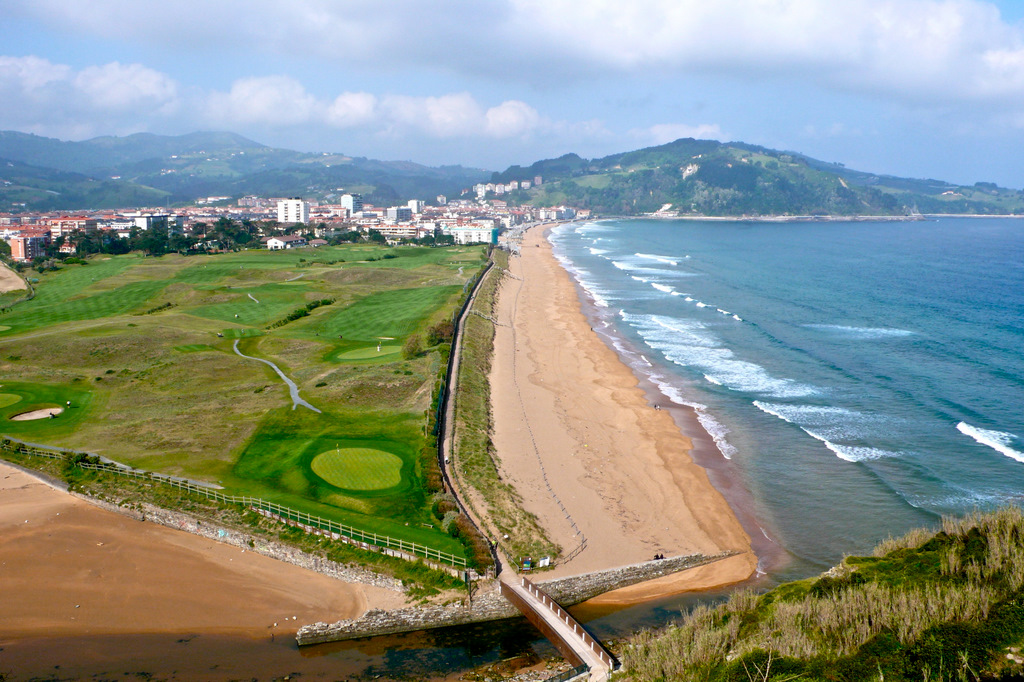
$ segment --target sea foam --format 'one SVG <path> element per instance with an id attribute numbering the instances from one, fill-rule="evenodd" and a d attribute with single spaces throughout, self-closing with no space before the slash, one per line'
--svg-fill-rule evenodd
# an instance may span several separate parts
<path id="1" fill-rule="evenodd" d="M 1021 439 L 1013 433 L 982 429 L 960 421 L 956 427 L 958 431 L 970 437 L 980 444 L 987 446 L 1012 459 L 1024 463 L 1024 453 L 1010 447 L 1012 443 Z"/>
<path id="2" fill-rule="evenodd" d="M 662 376 L 652 375 L 651 380 L 658 386 L 660 391 L 675 403 L 693 409 L 701 426 L 711 437 L 720 453 L 727 459 L 731 459 L 739 451 L 728 441 L 726 437 L 731 431 L 715 418 L 708 410 L 707 406 L 699 403 L 686 400 L 676 387 L 666 382 Z"/>
<path id="3" fill-rule="evenodd" d="M 819 392 L 815 387 L 803 384 L 790 379 L 773 377 L 763 366 L 737 358 L 731 349 L 723 347 L 722 343 L 702 322 L 656 315 L 642 315 L 620 312 L 620 317 L 639 333 L 647 345 L 659 351 L 673 363 L 700 371 L 710 381 L 718 383 L 730 389 L 779 398 L 801 397 L 815 394 Z"/>
<path id="4" fill-rule="evenodd" d="M 678 261 L 669 257 L 656 255 L 652 254 L 636 253 L 635 256 L 644 259 L 651 260 L 675 266 L 678 265 Z"/>
<path id="5" fill-rule="evenodd" d="M 807 324 L 806 328 L 813 329 L 852 339 L 863 340 L 870 340 L 907 337 L 915 335 L 914 331 L 892 328 L 882 328 L 819 324 Z"/>

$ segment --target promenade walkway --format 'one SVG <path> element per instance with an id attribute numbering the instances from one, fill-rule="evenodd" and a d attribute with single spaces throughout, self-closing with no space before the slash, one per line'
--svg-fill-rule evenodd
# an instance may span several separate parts
<path id="1" fill-rule="evenodd" d="M 518 608 L 523 615 L 548 638 L 573 666 L 586 665 L 590 669 L 590 682 L 602 682 L 607 679 L 611 671 L 618 667 L 618 662 L 590 633 L 548 595 L 526 578 L 505 571 L 499 576 L 502 595 Z"/>

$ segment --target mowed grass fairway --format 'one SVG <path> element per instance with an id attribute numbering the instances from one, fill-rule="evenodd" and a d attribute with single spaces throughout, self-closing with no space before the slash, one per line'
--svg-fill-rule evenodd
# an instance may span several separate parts
<path id="1" fill-rule="evenodd" d="M 463 555 L 463 545 L 435 527 L 418 462 L 433 385 L 440 366 L 439 353 L 429 349 L 418 357 L 404 358 L 401 348 L 414 333 L 424 339 L 428 327 L 451 316 L 467 282 L 484 263 L 483 247 L 422 248 L 353 245 L 289 251 L 257 251 L 186 257 L 103 256 L 38 276 L 37 295 L 0 316 L 0 432 L 26 441 L 93 452 L 142 468 L 221 484 L 231 493 L 254 495 L 356 526 Z M 320 415 L 301 406 L 293 410 L 287 387 L 269 366 L 234 354 L 234 340 L 243 354 L 275 362 L 298 386 L 301 397 L 322 411 Z M 10 416 L 42 407 L 68 405 L 72 406 L 54 419 L 12 422 Z M 290 323 L 273 326 L 295 311 L 327 298 L 333 301 Z"/>

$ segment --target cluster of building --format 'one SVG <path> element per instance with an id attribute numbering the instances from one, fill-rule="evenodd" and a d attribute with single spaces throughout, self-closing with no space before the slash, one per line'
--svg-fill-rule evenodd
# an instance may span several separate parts
<path id="1" fill-rule="evenodd" d="M 473 186 L 473 190 L 478 199 L 482 199 L 488 194 L 501 195 L 518 190 L 525 190 L 529 189 L 533 186 L 539 186 L 543 184 L 543 180 L 542 176 L 536 176 L 531 180 L 518 180 L 505 183 L 479 183 Z"/>
<path id="2" fill-rule="evenodd" d="M 573 209 L 565 207 L 545 208 L 523 207 L 511 208 L 502 200 L 449 200 L 439 195 L 431 206 L 421 200 L 412 200 L 401 206 L 378 207 L 364 202 L 359 194 L 344 194 L 337 205 L 295 198 L 266 198 L 248 196 L 238 199 L 236 205 L 213 206 L 205 202 L 172 211 L 93 212 L 71 215 L 55 213 L 39 214 L 0 214 L 0 237 L 9 243 L 14 260 L 29 262 L 45 253 L 47 247 L 60 241 L 60 252 L 74 255 L 79 240 L 75 236 L 95 233 L 102 237 L 130 238 L 133 234 L 154 230 L 191 239 L 206 249 L 219 248 L 207 235 L 208 228 L 220 218 L 252 221 L 258 225 L 262 244 L 269 249 L 283 249 L 318 245 L 351 232 L 378 232 L 389 242 L 447 236 L 456 244 L 495 243 L 500 230 L 535 221 L 570 219 L 576 215 Z"/>

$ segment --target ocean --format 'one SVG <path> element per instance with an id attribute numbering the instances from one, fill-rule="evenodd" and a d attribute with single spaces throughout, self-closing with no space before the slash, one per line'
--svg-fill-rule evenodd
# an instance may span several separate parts
<path id="1" fill-rule="evenodd" d="M 751 500 L 755 528 L 779 550 L 775 578 L 804 577 L 836 564 L 844 554 L 867 553 L 878 541 L 920 525 L 934 525 L 942 516 L 1022 502 L 1024 481 L 1024 219 L 944 218 L 917 222 L 743 222 L 635 219 L 561 225 L 550 234 L 558 257 L 579 284 L 596 330 L 608 338 L 637 373 L 654 384 L 667 401 L 694 408 L 724 463 Z"/>

